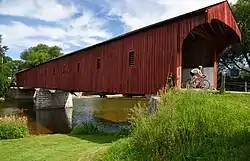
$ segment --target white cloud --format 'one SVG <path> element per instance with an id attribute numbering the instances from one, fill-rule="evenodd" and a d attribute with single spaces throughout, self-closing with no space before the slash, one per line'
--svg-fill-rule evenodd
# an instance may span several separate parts
<path id="1" fill-rule="evenodd" d="M 109 11 L 109 15 L 119 16 L 121 22 L 122 22 L 131 30 L 137 29 L 144 26 L 164 20 L 173 17 L 192 11 L 197 10 L 197 9 L 222 1 L 220 0 L 165 0 L 144 0 L 142 4 L 142 0 L 123 0 L 117 1 L 109 0 L 105 0 L 107 9 Z M 231 2 L 235 2 L 237 0 L 231 0 Z"/>
<path id="2" fill-rule="evenodd" d="M 41 36 L 47 37 L 52 39 L 56 39 L 61 38 L 65 35 L 65 31 L 64 30 L 60 28 L 56 28 L 40 26 L 34 27 L 28 26 L 20 22 L 16 21 L 12 21 L 11 24 L 6 25 L 4 24 L 0 25 L 0 30 L 1 32 L 4 36 L 4 42 L 10 46 L 21 44 L 24 39 L 32 37 Z"/>
<path id="3" fill-rule="evenodd" d="M 103 38 L 108 38 L 112 35 L 103 29 L 101 30 L 105 24 L 107 22 L 103 19 L 101 19 L 97 17 L 90 11 L 85 11 L 83 15 L 77 18 L 70 21 L 71 22 L 66 22 L 66 24 L 69 24 L 67 27 L 68 32 L 67 33 L 68 36 L 73 36 L 73 37 L 77 36 L 85 38 L 90 37 L 95 37 L 95 36 Z"/>
<path id="4" fill-rule="evenodd" d="M 91 27 L 83 26 L 79 25 L 79 27 L 73 27 L 65 26 L 65 29 L 57 27 L 46 27 L 42 26 L 32 27 L 20 22 L 16 21 L 12 21 L 12 23 L 7 25 L 4 24 L 0 25 L 0 30 L 2 35 L 3 33 L 4 38 L 3 42 L 10 47 L 18 47 L 27 48 L 35 45 L 39 43 L 44 43 L 50 45 L 58 45 L 65 49 L 69 48 L 69 45 L 74 46 L 84 47 L 85 46 L 93 45 L 99 42 L 99 39 L 105 39 L 110 38 L 111 34 L 101 29 L 102 25 L 96 25 L 98 26 L 92 25 Z M 35 39 L 35 37 L 42 37 L 43 39 L 39 38 Z M 70 44 L 68 45 L 65 46 L 65 44 Z M 95 37 L 100 37 L 98 39 Z"/>
<path id="5" fill-rule="evenodd" d="M 73 14 L 77 12 L 77 8 L 75 7 L 71 4 L 64 5 L 59 3 L 58 0 L 24 0 L 1 0 L 0 3 L 0 14 L 16 16 L 20 16 L 38 19 L 48 21 L 53 21 L 65 19 L 70 18 Z"/>
<path id="6" fill-rule="evenodd" d="M 80 48 L 87 46 L 93 45 L 101 41 L 99 39 L 106 39 L 110 38 L 113 34 L 108 33 L 104 28 L 106 21 L 99 18 L 90 10 L 84 9 L 85 13 L 77 12 L 82 15 L 75 18 L 71 17 L 67 19 L 58 21 L 60 20 L 55 21 L 59 26 L 55 27 L 40 25 L 31 26 L 19 21 L 13 21 L 9 24 L 0 24 L 0 31 L 4 38 L 3 43 L 11 48 L 20 48 L 20 50 L 33 46 L 39 43 L 44 43 L 50 45 L 57 45 L 61 47 L 65 50 L 69 50 L 69 48 L 73 46 L 77 46 Z M 42 15 L 41 19 L 48 20 L 54 20 L 60 16 L 55 16 L 52 18 L 46 15 Z M 16 12 L 17 16 L 21 14 L 26 15 L 25 11 L 21 10 Z M 33 16 L 35 19 L 34 15 L 38 15 L 45 11 L 40 11 L 37 9 Z M 15 10 L 9 6 L 7 10 Z M 59 6 L 62 4 L 58 4 L 54 6 Z M 10 12 L 9 15 L 14 14 Z M 22 6 L 26 6 L 23 3 Z M 31 6 L 26 8 L 32 8 Z M 51 10 L 48 8 L 48 12 Z M 12 5 L 10 2 L 9 5 Z M 22 8 L 21 6 L 18 7 Z M 34 3 L 34 1 L 31 2 Z M 63 18 L 63 16 L 60 17 Z"/>

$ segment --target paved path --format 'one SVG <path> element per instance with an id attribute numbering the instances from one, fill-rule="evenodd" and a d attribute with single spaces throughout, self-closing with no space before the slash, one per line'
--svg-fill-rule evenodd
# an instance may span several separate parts
<path id="1" fill-rule="evenodd" d="M 239 94 L 250 94 L 250 92 L 246 92 L 234 91 L 225 91 L 225 93 Z M 206 90 L 200 89 L 189 89 L 191 90 L 198 91 L 202 91 L 215 92 L 216 92 L 216 93 L 221 91 L 217 90 L 209 90 L 211 89 Z M 183 88 L 180 90 L 188 90 L 184 88 Z"/>

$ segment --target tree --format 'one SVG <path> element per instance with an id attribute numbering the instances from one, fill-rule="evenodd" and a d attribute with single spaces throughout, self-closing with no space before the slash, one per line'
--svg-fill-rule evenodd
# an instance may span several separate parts
<path id="1" fill-rule="evenodd" d="M 10 70 L 10 75 L 7 76 L 14 78 L 12 79 L 15 79 L 15 74 L 20 71 L 24 69 L 25 69 L 25 64 L 20 60 L 12 60 L 10 61 L 6 63 L 5 62 L 5 66 Z"/>
<path id="2" fill-rule="evenodd" d="M 6 96 L 5 95 L 7 90 L 10 83 L 9 79 L 8 81 L 8 76 L 10 73 L 10 72 L 6 66 L 5 67 L 4 62 L 8 61 L 10 59 L 6 58 L 5 54 L 8 49 L 8 47 L 7 46 L 3 46 L 2 43 L 2 35 L 0 35 L 0 97 Z"/>
<path id="3" fill-rule="evenodd" d="M 22 52 L 20 57 L 25 63 L 26 67 L 33 67 L 40 64 L 45 62 L 49 60 L 62 55 L 64 53 L 60 52 L 63 50 L 61 48 L 57 46 L 53 46 L 51 47 L 44 44 L 37 44 L 39 45 L 29 48 Z"/>
<path id="4" fill-rule="evenodd" d="M 246 74 L 250 74 L 250 1 L 248 0 L 238 0 L 235 4 L 231 4 L 231 8 L 232 8 L 234 15 L 239 27 L 242 34 L 242 43 L 240 44 L 235 44 L 229 47 L 225 52 L 226 52 L 220 61 L 220 68 L 226 67 L 226 68 L 230 70 L 234 67 L 238 68 L 241 72 Z"/>
<path id="5" fill-rule="evenodd" d="M 12 60 L 12 58 L 8 56 L 6 56 L 6 52 L 8 49 L 8 47 L 2 45 L 2 37 L 0 34 L 0 59 L 1 57 L 0 66 L 0 97 L 4 97 L 6 94 L 8 89 L 11 84 L 15 79 L 15 73 L 23 69 L 24 69 L 24 63 L 20 60 Z"/>
<path id="6" fill-rule="evenodd" d="M 2 43 L 2 38 L 3 40 L 2 35 L 0 35 L 0 64 L 3 64 L 3 58 L 5 54 L 8 49 L 8 47 L 7 46 L 3 46 Z"/>

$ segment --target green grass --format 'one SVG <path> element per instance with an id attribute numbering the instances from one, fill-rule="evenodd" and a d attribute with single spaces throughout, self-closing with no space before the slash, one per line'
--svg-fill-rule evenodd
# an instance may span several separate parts
<path id="1" fill-rule="evenodd" d="M 161 101 L 158 106 L 158 111 L 154 114 L 149 114 L 143 110 L 146 108 L 137 108 L 131 120 L 131 133 L 130 137 L 114 143 L 101 155 L 94 159 L 108 161 L 144 161 L 142 160 L 155 161 L 167 160 L 176 161 L 190 161 L 194 160 L 211 161 L 220 160 L 235 161 L 248 160 L 250 156 L 250 95 L 238 94 L 221 94 L 189 91 L 171 91 L 161 95 Z"/>
<path id="2" fill-rule="evenodd" d="M 112 135 L 99 136 L 97 135 L 90 136 L 92 135 L 77 136 L 63 135 L 47 135 L 45 136 L 32 136 L 20 139 L 6 140 L 0 140 L 0 160 L 3 161 L 32 161 L 30 160 L 39 161 L 77 161 L 79 160 L 86 161 L 98 154 L 96 153 L 103 149 L 113 141 L 119 138 Z"/>
<path id="3" fill-rule="evenodd" d="M 97 126 L 97 125 L 91 122 L 89 123 L 82 123 L 78 125 L 72 130 L 71 134 L 74 135 L 93 135 L 97 134 L 99 135 L 104 134 Z"/>

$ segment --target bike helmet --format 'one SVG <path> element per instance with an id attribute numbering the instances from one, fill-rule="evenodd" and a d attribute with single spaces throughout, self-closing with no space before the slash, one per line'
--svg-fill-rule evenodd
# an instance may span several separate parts
<path id="1" fill-rule="evenodd" d="M 200 69 L 204 68 L 200 65 L 199 67 L 198 65 L 198 69 L 202 70 Z"/>

